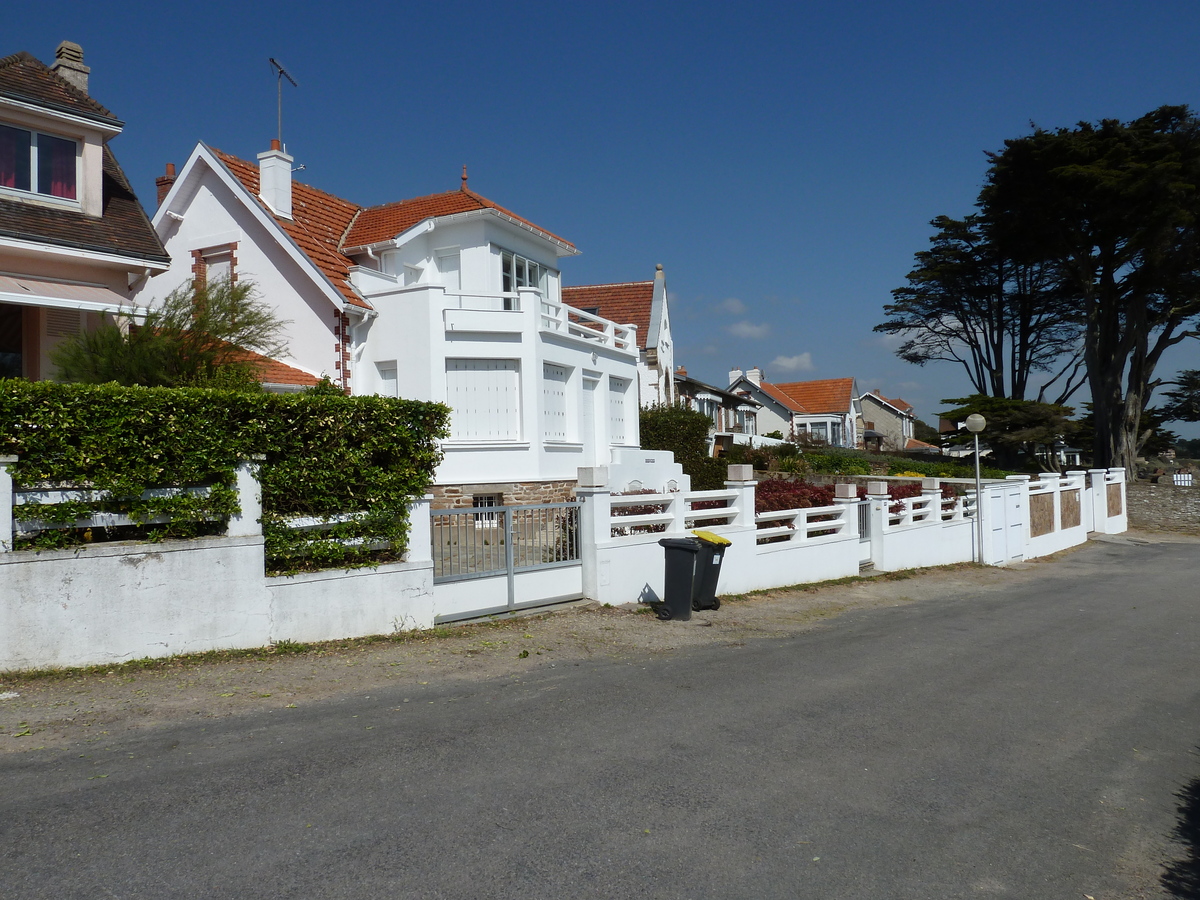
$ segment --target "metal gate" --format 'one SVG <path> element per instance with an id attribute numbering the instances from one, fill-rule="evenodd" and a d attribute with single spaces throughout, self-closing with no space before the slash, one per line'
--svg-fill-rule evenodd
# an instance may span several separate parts
<path id="1" fill-rule="evenodd" d="M 583 597 L 579 541 L 580 503 L 571 502 L 551 504 L 481 507 L 468 510 L 431 510 L 431 534 L 437 623 L 497 614 L 573 600 Z"/>
<path id="2" fill-rule="evenodd" d="M 860 564 L 870 563 L 872 559 L 871 538 L 871 505 L 869 500 L 860 500 L 857 505 L 860 551 Z"/>

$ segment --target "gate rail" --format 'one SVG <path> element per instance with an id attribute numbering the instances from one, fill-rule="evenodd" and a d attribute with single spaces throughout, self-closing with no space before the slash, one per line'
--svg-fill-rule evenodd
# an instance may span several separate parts
<path id="1" fill-rule="evenodd" d="M 564 503 L 472 508 L 468 510 L 430 510 L 434 584 L 505 575 L 511 576 L 523 572 L 579 564 L 579 529 L 580 505 L 577 501 Z"/>

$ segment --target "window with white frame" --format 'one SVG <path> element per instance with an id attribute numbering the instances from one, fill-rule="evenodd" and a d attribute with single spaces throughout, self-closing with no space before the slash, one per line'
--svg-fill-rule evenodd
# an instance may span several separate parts
<path id="1" fill-rule="evenodd" d="M 451 408 L 451 439 L 466 441 L 517 441 L 521 439 L 519 361 L 508 359 L 446 359 L 447 403 Z"/>
<path id="2" fill-rule="evenodd" d="M 625 444 L 627 439 L 627 418 L 626 403 L 630 380 L 609 376 L 609 439 L 612 444 Z"/>
<path id="3" fill-rule="evenodd" d="M 549 270 L 543 265 L 506 250 L 501 250 L 501 288 L 504 293 L 514 293 L 521 287 L 535 287 L 545 298 L 547 278 Z"/>
<path id="4" fill-rule="evenodd" d="M 78 143 L 74 140 L 6 125 L 0 125 L 0 187 L 70 200 L 77 200 L 77 169 Z"/>
<path id="5" fill-rule="evenodd" d="M 563 366 L 544 362 L 543 373 L 543 438 L 548 441 L 567 441 L 572 438 L 571 419 L 569 415 L 569 400 L 570 368 Z"/>

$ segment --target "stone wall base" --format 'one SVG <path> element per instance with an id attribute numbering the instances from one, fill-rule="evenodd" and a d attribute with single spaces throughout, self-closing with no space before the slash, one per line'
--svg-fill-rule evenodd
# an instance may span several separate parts
<path id="1" fill-rule="evenodd" d="M 431 509 L 473 509 L 475 496 L 487 496 L 500 497 L 500 504 L 505 506 L 567 502 L 575 499 L 576 481 L 547 481 L 483 484 L 435 485 L 429 489 L 433 496 Z"/>

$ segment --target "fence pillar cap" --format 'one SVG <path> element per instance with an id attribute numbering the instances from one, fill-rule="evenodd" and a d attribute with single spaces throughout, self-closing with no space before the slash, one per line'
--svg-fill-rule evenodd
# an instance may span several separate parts
<path id="1" fill-rule="evenodd" d="M 754 481 L 754 470 L 752 465 L 748 464 L 732 464 L 727 466 L 727 480 L 731 482 L 750 482 Z"/>
<path id="2" fill-rule="evenodd" d="M 940 490 L 940 479 L 934 477 L 922 478 L 921 485 L 923 491 L 930 490 Z"/>
<path id="3" fill-rule="evenodd" d="M 838 483 L 834 485 L 834 499 L 857 499 L 857 485 L 850 483 Z"/>
<path id="4" fill-rule="evenodd" d="M 1027 474 L 1018 474 L 1014 475 L 1008 475 L 1005 480 L 1011 480 L 1030 481 L 1032 478 L 1032 476 Z"/>
<path id="5" fill-rule="evenodd" d="M 19 459 L 19 457 L 15 455 L 0 455 L 0 465 L 4 465 L 16 463 Z"/>
<path id="6" fill-rule="evenodd" d="M 578 486 L 581 488 L 605 488 L 608 484 L 608 466 L 594 466 L 592 467 L 578 467 L 577 474 Z"/>
<path id="7" fill-rule="evenodd" d="M 889 491 L 887 482 L 881 481 L 869 481 L 867 484 L 867 494 L 875 496 L 880 496 L 889 495 Z"/>
<path id="8" fill-rule="evenodd" d="M 1105 468 L 1091 468 L 1086 471 L 1093 474 L 1106 474 L 1109 470 Z"/>

